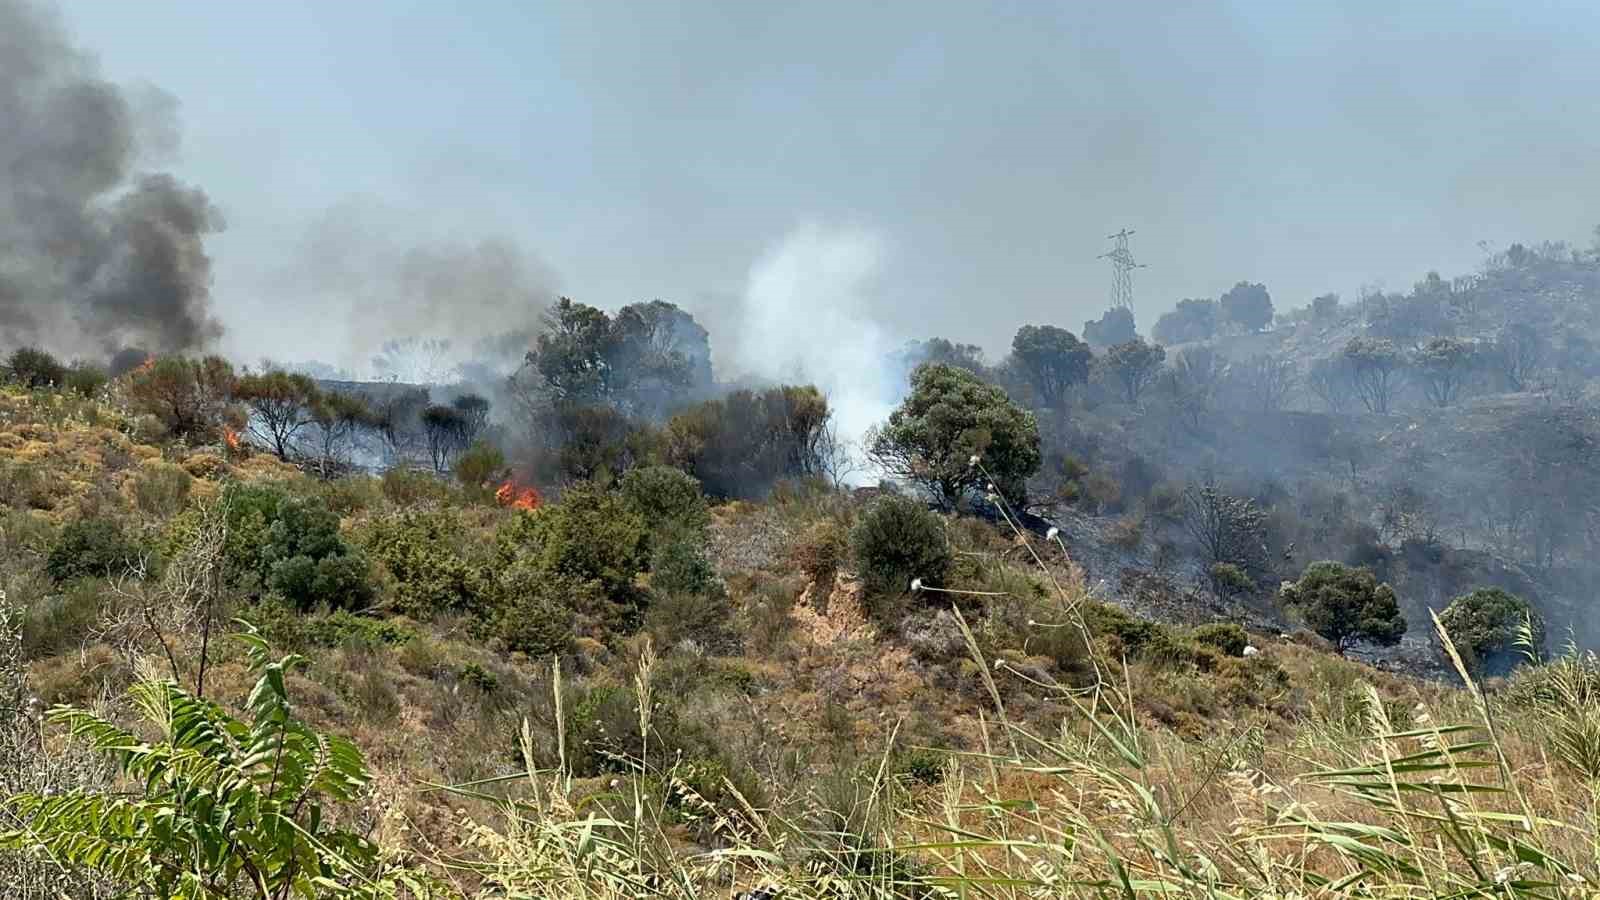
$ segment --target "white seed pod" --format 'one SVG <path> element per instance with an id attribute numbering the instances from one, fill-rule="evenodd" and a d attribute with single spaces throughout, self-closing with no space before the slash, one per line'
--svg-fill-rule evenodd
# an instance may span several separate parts
<path id="1" fill-rule="evenodd" d="M 1052 541 L 1056 540 L 1060 531 L 1058 527 L 1052 526 L 1047 530 L 1046 539 Z"/>

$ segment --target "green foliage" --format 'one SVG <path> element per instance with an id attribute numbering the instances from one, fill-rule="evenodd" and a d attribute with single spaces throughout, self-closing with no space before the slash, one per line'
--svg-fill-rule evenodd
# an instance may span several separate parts
<path id="1" fill-rule="evenodd" d="M 498 535 L 502 551 L 510 551 L 512 555 L 532 560 L 540 570 L 584 581 L 595 581 L 610 598 L 633 600 L 635 593 L 635 579 L 644 571 L 648 558 L 648 531 L 644 518 L 616 493 L 594 484 L 579 484 L 568 489 L 557 502 L 520 515 Z"/>
<path id="2" fill-rule="evenodd" d="M 65 374 L 64 387 L 69 391 L 85 399 L 92 399 L 99 396 L 109 382 L 109 376 L 104 369 L 87 363 L 77 363 L 70 367 Z"/>
<path id="3" fill-rule="evenodd" d="M 496 582 L 499 600 L 488 616 L 488 629 L 506 649 L 538 657 L 564 654 L 569 648 L 573 639 L 575 613 L 583 612 L 604 618 L 609 611 L 607 601 L 598 583 L 542 570 L 527 561 L 520 561 L 500 573 Z"/>
<path id="4" fill-rule="evenodd" d="M 51 547 L 45 566 L 46 573 L 58 583 L 83 578 L 101 578 L 118 577 L 137 567 L 149 552 L 125 533 L 119 522 L 109 518 L 77 519 L 64 527 Z"/>
<path id="5" fill-rule="evenodd" d="M 1207 299 L 1185 299 L 1179 301 L 1174 310 L 1160 317 L 1151 332 L 1153 338 L 1163 344 L 1179 344 L 1209 340 L 1216 333 L 1218 321 L 1218 305 L 1216 301 Z"/>
<path id="6" fill-rule="evenodd" d="M 456 458 L 453 469 L 457 481 L 465 490 L 482 490 L 492 481 L 500 477 L 507 467 L 504 453 L 496 446 L 486 441 L 478 440 Z"/>
<path id="7" fill-rule="evenodd" d="M 245 704 L 248 718 L 242 720 L 168 681 L 140 681 L 127 695 L 156 737 L 148 742 L 93 712 L 67 707 L 52 709 L 49 719 L 109 758 L 134 789 L 132 794 L 76 792 L 15 795 L 5 803 L 18 826 L 0 837 L 7 848 L 37 853 L 105 875 L 125 890 L 181 900 L 215 900 L 244 895 L 265 900 L 288 897 L 392 897 L 403 887 L 423 887 L 405 871 L 382 871 L 377 847 L 356 831 L 333 826 L 332 806 L 357 801 L 371 778 L 361 752 L 346 738 L 314 731 L 293 714 L 285 676 L 305 661 L 293 655 L 274 660 L 265 641 L 253 633 L 240 636 L 258 681 Z"/>
<path id="8" fill-rule="evenodd" d="M 1087 380 L 1093 355 L 1089 347 L 1070 332 L 1055 326 L 1023 325 L 1013 337 L 1011 356 L 1013 363 L 1021 372 L 1044 406 L 1053 408 L 1060 404 L 1069 388 Z"/>
<path id="9" fill-rule="evenodd" d="M 1212 563 L 1208 571 L 1214 590 L 1219 596 L 1226 597 L 1255 591 L 1256 583 L 1245 570 L 1236 564 L 1225 562 Z"/>
<path id="10" fill-rule="evenodd" d="M 381 479 L 381 489 L 384 496 L 391 504 L 400 507 L 410 507 L 428 504 L 439 504 L 449 501 L 451 493 L 449 485 L 429 472 L 407 466 L 402 465 L 386 468 Z"/>
<path id="11" fill-rule="evenodd" d="M 860 517 L 850 534 L 850 544 L 857 571 L 870 591 L 879 594 L 899 594 L 911 590 L 912 579 L 919 579 L 923 586 L 934 587 L 942 584 L 953 559 L 942 519 L 916 500 L 889 495 L 880 499 Z"/>
<path id="12" fill-rule="evenodd" d="M 220 357 L 212 356 L 199 360 L 171 356 L 160 358 L 123 376 L 128 396 L 137 410 L 157 417 L 171 436 L 210 441 L 224 424 L 242 422 L 242 416 L 229 406 L 236 379 L 232 365 Z"/>
<path id="13" fill-rule="evenodd" d="M 823 475 L 828 461 L 824 452 L 831 413 L 825 397 L 814 386 L 782 386 L 761 391 L 739 390 L 680 412 L 668 422 L 663 437 L 668 461 L 695 477 L 707 493 L 719 497 L 756 497 L 780 479 Z"/>
<path id="14" fill-rule="evenodd" d="M 946 767 L 950 765 L 949 755 L 934 749 L 918 747 L 898 751 L 891 756 L 889 762 L 889 770 L 894 776 L 924 785 L 937 785 L 943 781 L 946 773 Z"/>
<path id="15" fill-rule="evenodd" d="M 683 471 L 669 466 L 647 466 L 628 471 L 620 480 L 620 490 L 623 497 L 653 531 L 682 530 L 695 534 L 703 533 L 710 520 L 707 502 L 696 479 Z"/>
<path id="16" fill-rule="evenodd" d="M 1106 310 L 1099 319 L 1086 321 L 1082 332 L 1084 340 L 1093 347 L 1103 348 L 1125 343 L 1136 339 L 1136 323 L 1132 310 L 1119 307 L 1113 307 Z"/>
<path id="17" fill-rule="evenodd" d="M 417 638 L 417 631 L 400 621 L 354 614 L 344 610 L 336 610 L 325 615 L 308 616 L 281 602 L 265 601 L 250 607 L 242 617 L 275 644 L 299 648 L 312 646 L 333 648 L 348 647 L 404 646 Z"/>
<path id="18" fill-rule="evenodd" d="M 443 614 L 481 610 L 484 589 L 482 569 L 463 552 L 464 525 L 457 514 L 449 510 L 411 511 L 374 519 L 357 533 L 356 539 L 371 560 L 388 574 L 391 587 L 387 606 L 412 618 L 427 619 Z"/>
<path id="19" fill-rule="evenodd" d="M 1356 640 L 1366 640 L 1383 645 L 1396 645 L 1407 629 L 1406 623 L 1400 612 L 1394 590 L 1387 584 L 1380 584 L 1369 569 L 1351 568 L 1336 562 L 1323 561 L 1310 564 L 1297 582 L 1285 582 L 1279 596 L 1286 607 L 1298 614 L 1313 631 L 1332 642 L 1341 654 Z"/>
<path id="20" fill-rule="evenodd" d="M 836 518 L 829 517 L 813 522 L 796 541 L 791 552 L 791 561 L 808 580 L 825 588 L 830 587 L 836 574 L 849 558 L 850 550 L 850 538 L 848 529 Z"/>
<path id="21" fill-rule="evenodd" d="M 312 377 L 299 373 L 292 373 L 279 369 L 270 369 L 260 373 L 248 373 L 234 380 L 232 397 L 250 409 L 248 420 L 250 431 L 281 459 L 288 459 L 297 434 L 313 421 L 312 412 L 322 401 L 321 391 Z"/>
<path id="22" fill-rule="evenodd" d="M 265 584 L 304 611 L 323 604 L 332 608 L 358 610 L 366 607 L 373 595 L 366 559 L 347 546 L 340 535 L 338 517 L 315 499 L 286 498 L 279 503 L 276 516 L 269 527 L 267 544 L 262 548 L 261 561 L 267 572 Z"/>
<path id="23" fill-rule="evenodd" d="M 1112 345 L 1099 360 L 1104 379 L 1116 386 L 1127 403 L 1137 404 L 1145 392 L 1158 378 L 1166 355 L 1161 345 L 1152 345 L 1138 338 Z"/>
<path id="24" fill-rule="evenodd" d="M 1542 653 L 1546 637 L 1543 617 L 1524 600 L 1499 588 L 1482 588 L 1455 598 L 1439 615 L 1439 621 L 1466 662 L 1477 673 L 1502 674 L 1524 649 L 1537 656 Z M 1529 646 L 1523 649 L 1517 646 L 1521 639 L 1528 639 Z"/>
<path id="25" fill-rule="evenodd" d="M 652 551 L 650 563 L 650 585 L 653 591 L 665 593 L 683 593 L 704 594 L 721 589 L 714 570 L 703 549 L 703 538 L 694 534 L 680 532 L 667 539 L 658 542 Z"/>
<path id="26" fill-rule="evenodd" d="M 1196 643 L 1213 647 L 1230 656 L 1241 657 L 1249 643 L 1249 636 L 1242 627 L 1234 623 L 1213 623 L 1193 628 L 1189 637 Z"/>
<path id="27" fill-rule="evenodd" d="M 58 387 L 63 384 L 68 369 L 54 356 L 41 348 L 24 346 L 16 349 L 7 357 L 5 364 L 6 373 L 12 382 L 31 389 Z"/>
<path id="28" fill-rule="evenodd" d="M 66 585 L 25 607 L 21 620 L 21 648 L 24 658 L 31 660 L 42 658 L 83 646 L 101 619 L 105 593 L 103 585 L 90 581 L 80 581 Z"/>
<path id="29" fill-rule="evenodd" d="M 1220 298 L 1218 304 L 1220 314 L 1226 322 L 1246 332 L 1256 332 L 1270 325 L 1273 319 L 1273 304 L 1265 285 L 1240 281 Z"/>
<path id="30" fill-rule="evenodd" d="M 984 383 L 968 370 L 946 365 L 925 364 L 912 373 L 910 393 L 883 427 L 868 437 L 868 456 L 886 473 L 918 483 L 947 508 L 956 506 L 973 490 L 991 480 L 997 490 L 1015 505 L 1026 501 L 1026 482 L 1041 466 L 1040 439 L 1035 416 L 1013 404 L 1000 388 Z M 981 457 L 981 467 L 970 462 L 973 456 Z"/>
<path id="31" fill-rule="evenodd" d="M 194 479 L 189 473 L 179 466 L 168 463 L 156 462 L 143 465 L 133 479 L 132 489 L 136 506 L 141 512 L 154 517 L 169 518 L 181 512 L 188 503 Z"/>

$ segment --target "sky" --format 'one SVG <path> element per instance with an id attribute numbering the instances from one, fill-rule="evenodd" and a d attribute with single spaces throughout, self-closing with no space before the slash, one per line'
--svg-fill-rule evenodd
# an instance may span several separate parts
<path id="1" fill-rule="evenodd" d="M 465 337 L 525 322 L 540 299 L 559 293 L 605 308 L 658 297 L 683 305 L 708 326 L 722 367 L 759 367 L 772 345 L 869 329 L 885 343 L 937 335 L 983 345 L 997 358 L 1021 323 L 1057 324 L 1077 332 L 1108 305 L 1107 233 L 1134 228 L 1135 309 L 1143 332 L 1181 297 L 1215 297 L 1240 279 L 1266 283 L 1281 310 L 1331 290 L 1352 298 L 1364 284 L 1403 290 L 1429 270 L 1470 272 L 1489 244 L 1562 239 L 1586 245 L 1600 216 L 1599 3 L 1424 2 L 1046 3 L 451 2 L 231 3 L 73 0 L 58 8 L 68 33 L 111 81 L 175 97 L 178 134 L 161 166 L 204 190 L 227 224 L 207 241 L 224 346 L 239 357 L 316 358 L 359 367 L 377 339 L 442 323 Z M 828 272 L 815 280 L 815 302 L 832 310 L 826 331 L 807 334 L 807 314 L 771 315 L 761 303 L 811 304 L 810 250 L 820 260 L 849 259 L 849 285 Z M 794 280 L 775 290 L 773 266 Z"/>

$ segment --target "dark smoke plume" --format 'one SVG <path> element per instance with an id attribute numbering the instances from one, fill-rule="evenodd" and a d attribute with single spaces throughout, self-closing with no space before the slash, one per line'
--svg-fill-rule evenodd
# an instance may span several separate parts
<path id="1" fill-rule="evenodd" d="M 0 0 L 0 344 L 35 343 L 63 353 L 109 356 L 132 345 L 157 353 L 199 349 L 220 336 L 221 327 L 211 313 L 210 263 L 203 246 L 204 236 L 222 228 L 221 216 L 202 192 L 166 175 L 139 171 L 142 154 L 167 147 L 140 147 L 139 136 L 175 133 L 171 123 L 144 121 L 147 116 L 170 118 L 174 103 L 133 103 L 124 91 L 100 78 L 92 62 L 72 46 L 53 11 L 25 0 Z"/>

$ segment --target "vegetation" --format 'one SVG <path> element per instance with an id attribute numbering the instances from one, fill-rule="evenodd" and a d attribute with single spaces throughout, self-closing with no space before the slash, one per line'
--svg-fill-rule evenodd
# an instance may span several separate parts
<path id="1" fill-rule="evenodd" d="M 1395 593 L 1389 585 L 1378 583 L 1372 572 L 1364 568 L 1354 568 L 1333 562 L 1317 562 L 1308 567 L 1298 581 L 1285 583 L 1280 592 L 1280 600 L 1314 631 L 1331 642 L 1341 654 L 1357 641 L 1365 640 L 1380 644 L 1396 644 L 1407 629 L 1406 623 L 1400 612 Z"/>
<path id="2" fill-rule="evenodd" d="M 1002 390 L 986 384 L 966 370 L 946 365 L 924 364 L 913 373 L 910 394 L 882 428 L 871 437 L 867 453 L 886 472 L 919 485 L 948 509 L 961 504 L 972 490 L 982 487 L 1019 504 L 1026 498 L 1026 480 L 1038 471 L 1041 462 L 1039 433 L 1034 415 L 1014 405 Z M 982 468 L 974 460 L 982 458 Z"/>
<path id="3" fill-rule="evenodd" d="M 1482 588 L 1455 598 L 1439 615 L 1440 625 L 1474 674 L 1504 674 L 1520 657 L 1537 656 L 1544 651 L 1545 627 L 1542 616 L 1525 601 L 1499 588 Z"/>

